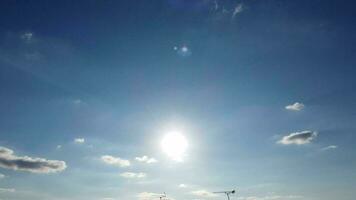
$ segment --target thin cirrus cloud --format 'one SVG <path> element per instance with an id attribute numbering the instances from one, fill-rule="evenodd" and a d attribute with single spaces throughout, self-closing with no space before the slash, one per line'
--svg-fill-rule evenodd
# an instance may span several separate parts
<path id="1" fill-rule="evenodd" d="M 0 147 L 0 167 L 17 171 L 23 171 L 35 173 L 53 173 L 60 172 L 66 169 L 66 164 L 64 161 L 54 160 L 49 160 L 42 158 L 33 158 L 26 156 L 16 156 L 12 150 L 4 147 Z"/>
<path id="2" fill-rule="evenodd" d="M 242 12 L 243 12 L 244 8 L 243 4 L 241 3 L 242 4 L 238 4 L 234 9 L 232 14 L 232 18 L 233 20 L 236 16 L 237 15 Z"/>
<path id="3" fill-rule="evenodd" d="M 333 150 L 338 148 L 338 146 L 334 145 L 330 145 L 321 149 L 322 151 Z"/>
<path id="4" fill-rule="evenodd" d="M 302 145 L 310 143 L 313 140 L 317 137 L 318 133 L 314 131 L 312 131 L 306 130 L 308 131 L 304 131 L 292 133 L 281 138 L 277 143 L 285 145 Z"/>
<path id="5" fill-rule="evenodd" d="M 138 194 L 137 197 L 140 200 L 155 200 L 159 197 L 163 195 L 162 194 L 149 192 L 142 192 Z"/>
<path id="6" fill-rule="evenodd" d="M 136 161 L 141 162 L 149 164 L 158 162 L 155 158 L 151 157 L 151 158 L 145 155 L 141 157 L 136 157 L 135 160 L 138 160 Z"/>
<path id="7" fill-rule="evenodd" d="M 27 33 L 23 33 L 20 37 L 21 39 L 27 42 L 30 42 L 33 38 L 33 33 L 31 32 L 25 32 Z"/>
<path id="8" fill-rule="evenodd" d="M 181 188 L 187 188 L 187 185 L 185 184 L 179 184 L 178 187 Z"/>
<path id="9" fill-rule="evenodd" d="M 0 188 L 0 193 L 12 193 L 16 191 L 14 188 Z"/>
<path id="10" fill-rule="evenodd" d="M 123 159 L 119 157 L 114 157 L 110 155 L 103 155 L 101 158 L 102 161 L 107 164 L 110 165 L 121 167 L 127 167 L 131 165 L 130 161 L 128 160 Z"/>
<path id="11" fill-rule="evenodd" d="M 305 107 L 305 105 L 304 104 L 299 102 L 294 102 L 296 103 L 285 106 L 285 109 L 292 111 L 300 111 L 304 109 Z"/>
<path id="12" fill-rule="evenodd" d="M 245 196 L 239 197 L 239 200 L 280 200 L 293 199 L 297 200 L 300 199 L 304 199 L 304 196 L 296 195 L 270 195 L 266 196 L 249 196 L 243 197 Z"/>
<path id="13" fill-rule="evenodd" d="M 195 196 L 207 198 L 212 197 L 216 197 L 217 195 L 211 192 L 204 190 L 195 190 L 197 191 L 192 191 L 191 194 L 193 194 Z"/>
<path id="14" fill-rule="evenodd" d="M 74 141 L 74 143 L 78 144 L 82 144 L 85 143 L 85 138 L 75 138 Z"/>
<path id="15" fill-rule="evenodd" d="M 123 172 L 125 173 L 121 173 L 120 176 L 126 178 L 130 179 L 139 178 L 145 178 L 147 176 L 146 173 L 138 172 L 140 173 L 128 172 Z"/>

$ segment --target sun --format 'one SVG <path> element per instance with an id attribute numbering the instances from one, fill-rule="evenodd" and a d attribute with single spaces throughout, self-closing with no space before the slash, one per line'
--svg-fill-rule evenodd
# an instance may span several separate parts
<path id="1" fill-rule="evenodd" d="M 161 146 L 164 153 L 171 159 L 175 161 L 181 162 L 182 161 L 185 154 L 186 150 L 188 146 L 188 143 L 185 137 L 179 132 L 168 132 L 164 137 L 161 142 Z"/>

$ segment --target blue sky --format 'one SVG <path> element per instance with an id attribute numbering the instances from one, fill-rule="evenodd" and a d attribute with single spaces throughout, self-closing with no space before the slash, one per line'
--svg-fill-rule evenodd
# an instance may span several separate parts
<path id="1" fill-rule="evenodd" d="M 231 198 L 238 200 L 353 200 L 356 193 L 356 152 L 355 148 L 356 130 L 356 96 L 355 91 L 356 37 L 354 1 L 304 0 L 297 1 L 287 0 L 246 1 L 232 0 L 159 0 L 155 1 L 129 0 L 44 1 L 4 0 L 0 5 L 0 200 L 147 200 L 158 199 L 164 191 L 171 200 L 214 200 L 226 198 L 212 191 L 237 189 L 238 193 Z"/>

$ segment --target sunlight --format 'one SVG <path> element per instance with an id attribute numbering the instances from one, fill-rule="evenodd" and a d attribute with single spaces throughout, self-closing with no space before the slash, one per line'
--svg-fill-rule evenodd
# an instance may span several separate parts
<path id="1" fill-rule="evenodd" d="M 185 137 L 179 132 L 168 132 L 164 137 L 161 142 L 161 146 L 164 153 L 171 159 L 175 161 L 182 162 L 183 160 L 184 155 L 188 146 L 188 143 Z"/>

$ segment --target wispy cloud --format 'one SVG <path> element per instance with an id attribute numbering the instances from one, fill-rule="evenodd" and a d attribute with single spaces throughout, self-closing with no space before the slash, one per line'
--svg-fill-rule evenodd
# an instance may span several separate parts
<path id="1" fill-rule="evenodd" d="M 8 192 L 12 193 L 16 191 L 14 188 L 0 188 L 0 193 L 8 193 Z"/>
<path id="2" fill-rule="evenodd" d="M 19 37 L 26 42 L 30 42 L 33 38 L 33 33 L 31 32 L 28 32 L 24 33 Z"/>
<path id="3" fill-rule="evenodd" d="M 0 179 L 2 179 L 6 177 L 5 175 L 0 173 Z"/>
<path id="4" fill-rule="evenodd" d="M 162 194 L 149 192 L 141 192 L 143 193 L 139 193 L 137 196 L 139 200 L 156 200 L 158 196 L 159 197 L 163 195 Z"/>
<path id="5" fill-rule="evenodd" d="M 240 200 L 278 200 L 295 199 L 302 199 L 305 197 L 298 195 L 270 195 L 266 196 L 255 196 L 239 197 L 236 199 Z"/>
<path id="6" fill-rule="evenodd" d="M 25 171 L 35 173 L 53 173 L 63 171 L 67 167 L 65 162 L 64 161 L 54 160 L 49 160 L 42 158 L 33 158 L 26 156 L 16 156 L 12 150 L 4 147 L 0 147 L 0 167 L 11 169 L 17 171 Z"/>
<path id="7" fill-rule="evenodd" d="M 136 161 L 147 163 L 148 164 L 155 163 L 158 161 L 156 159 L 151 157 L 151 158 L 145 155 L 141 157 L 136 157 L 135 160 L 138 160 Z"/>
<path id="8" fill-rule="evenodd" d="M 322 150 L 322 151 L 333 150 L 338 148 L 338 146 L 334 145 L 330 145 L 328 146 L 320 149 Z"/>
<path id="9" fill-rule="evenodd" d="M 303 131 L 299 132 L 291 133 L 289 135 L 282 137 L 283 138 L 276 143 L 279 143 L 285 145 L 289 145 L 293 144 L 298 145 L 302 145 L 310 143 L 311 141 L 317 137 L 317 133 L 318 132 L 306 130 L 308 131 Z"/>
<path id="10" fill-rule="evenodd" d="M 105 155 L 101 157 L 101 160 L 107 164 L 116 166 L 121 167 L 127 167 L 131 165 L 130 161 L 128 160 L 123 159 L 119 157 L 114 157 L 109 155 Z"/>
<path id="11" fill-rule="evenodd" d="M 85 138 L 75 138 L 74 141 L 74 143 L 78 144 L 82 144 L 85 143 Z"/>
<path id="12" fill-rule="evenodd" d="M 187 188 L 187 185 L 185 184 L 179 184 L 178 187 L 181 188 Z"/>
<path id="13" fill-rule="evenodd" d="M 126 178 L 132 179 L 133 178 L 144 178 L 148 175 L 146 173 L 138 172 L 140 173 L 130 172 L 123 172 L 125 173 L 121 173 L 120 176 Z"/>
<path id="14" fill-rule="evenodd" d="M 296 102 L 293 104 L 285 106 L 285 109 L 292 111 L 300 111 L 304 109 L 305 107 L 306 106 L 302 103 Z"/>
<path id="15" fill-rule="evenodd" d="M 204 190 L 195 190 L 197 191 L 192 191 L 191 194 L 192 194 L 199 197 L 216 197 L 217 195 L 211 192 Z"/>
<path id="16" fill-rule="evenodd" d="M 173 48 L 177 53 L 180 56 L 184 57 L 188 57 L 192 55 L 192 50 L 186 45 L 184 45 L 180 47 L 176 46 Z"/>
<path id="17" fill-rule="evenodd" d="M 232 14 L 232 18 L 233 20 L 236 16 L 237 15 L 242 12 L 243 12 L 244 8 L 244 5 L 241 3 L 237 5 L 234 9 Z"/>

